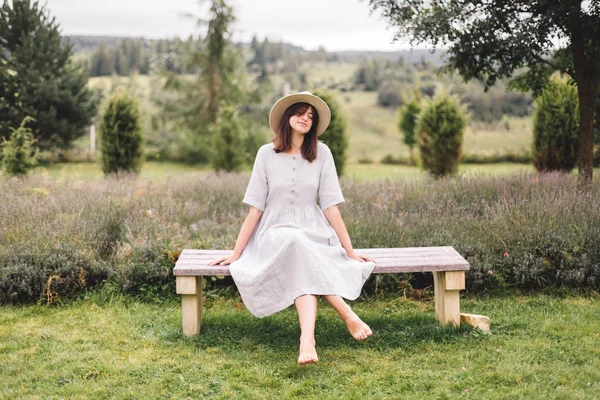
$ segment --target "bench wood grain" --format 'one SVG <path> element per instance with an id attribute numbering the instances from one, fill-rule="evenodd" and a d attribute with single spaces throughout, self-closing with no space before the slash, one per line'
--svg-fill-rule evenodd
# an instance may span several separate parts
<path id="1" fill-rule="evenodd" d="M 434 279 L 434 291 L 435 313 L 437 319 L 443 325 L 452 324 L 456 326 L 460 325 L 459 291 L 465 289 L 465 273 L 469 268 L 469 263 L 451 246 L 434 247 L 386 248 L 355 249 L 355 253 L 369 255 L 377 262 L 373 274 L 394 273 L 425 272 L 432 272 Z M 218 257 L 231 255 L 233 250 L 199 250 L 185 249 L 180 255 L 173 272 L 176 277 L 176 283 L 177 293 L 182 296 L 182 319 L 183 333 L 187 336 L 200 333 L 202 321 L 202 288 L 204 276 L 225 276 L 230 275 L 229 266 L 208 266 L 209 262 Z"/>

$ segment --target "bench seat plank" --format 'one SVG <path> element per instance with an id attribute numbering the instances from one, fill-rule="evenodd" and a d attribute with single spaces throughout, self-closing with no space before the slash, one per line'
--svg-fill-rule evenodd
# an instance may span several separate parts
<path id="1" fill-rule="evenodd" d="M 355 249 L 356 253 L 369 255 L 375 259 L 376 265 L 373 274 L 390 273 L 452 271 L 465 271 L 469 269 L 469 264 L 453 247 L 445 246 L 441 247 L 404 248 L 390 249 L 369 249 Z M 208 266 L 209 262 L 218 257 L 231 255 L 233 250 L 190 250 L 186 249 L 181 254 L 174 269 L 174 276 L 230 276 L 229 266 Z"/>

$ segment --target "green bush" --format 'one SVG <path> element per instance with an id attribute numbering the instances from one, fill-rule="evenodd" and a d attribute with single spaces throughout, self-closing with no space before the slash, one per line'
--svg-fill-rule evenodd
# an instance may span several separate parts
<path id="1" fill-rule="evenodd" d="M 574 168 L 578 160 L 579 111 L 577 87 L 565 79 L 552 79 L 540 96 L 536 99 L 533 126 L 533 165 L 539 172 L 552 171 L 562 171 L 569 172 Z"/>
<path id="2" fill-rule="evenodd" d="M 319 140 L 324 142 L 331 150 L 335 163 L 338 176 L 344 175 L 347 158 L 348 141 L 346 131 L 346 121 L 339 105 L 332 94 L 322 90 L 316 90 L 314 94 L 324 100 L 329 106 L 331 113 L 331 120 L 329 125 L 325 132 L 318 137 Z"/>
<path id="3" fill-rule="evenodd" d="M 11 132 L 9 140 L 3 139 L 0 145 L 2 160 L 2 168 L 5 174 L 9 176 L 22 176 L 27 174 L 30 169 L 37 165 L 39 152 L 34 147 L 35 140 L 30 129 L 25 126 L 26 123 L 33 120 L 31 117 L 25 117 L 21 123 L 20 127 L 16 129 L 10 128 Z"/>
<path id="4" fill-rule="evenodd" d="M 246 160 L 241 133 L 240 123 L 235 111 L 232 107 L 222 103 L 220 106 L 216 119 L 211 129 L 211 134 L 214 139 L 214 150 L 211 162 L 213 169 L 217 171 L 222 170 L 229 172 L 240 170 Z"/>
<path id="5" fill-rule="evenodd" d="M 462 82 L 453 84 L 450 90 L 451 93 L 457 95 L 475 120 L 487 122 L 500 121 L 504 115 L 523 117 L 531 115 L 533 107 L 532 95 L 509 91 L 504 83 L 500 83 L 492 87 L 487 91 L 477 82 L 472 81 L 467 84 Z"/>
<path id="6" fill-rule="evenodd" d="M 59 303 L 82 292 L 88 287 L 93 287 L 107 278 L 109 274 L 109 268 L 106 262 L 84 248 L 71 243 L 56 243 L 52 246 L 43 247 L 32 241 L 20 243 L 0 253 L 0 304 L 12 304 L 38 302 L 45 304 Z"/>
<path id="7" fill-rule="evenodd" d="M 466 164 L 477 164 L 508 163 L 517 163 L 528 164 L 532 162 L 532 155 L 528 152 L 509 152 L 501 153 L 483 154 L 479 153 L 473 154 L 463 154 L 461 157 L 461 163 Z"/>
<path id="8" fill-rule="evenodd" d="M 247 165 L 252 166 L 256 155 L 260 147 L 265 144 L 268 140 L 267 138 L 266 129 L 262 128 L 258 126 L 247 118 L 244 118 L 244 126 L 249 127 L 245 130 L 245 134 L 243 137 L 243 148 L 245 151 L 245 162 Z"/>
<path id="9" fill-rule="evenodd" d="M 136 100 L 123 93 L 117 93 L 110 99 L 107 107 L 102 117 L 100 125 L 100 137 L 102 156 L 102 169 L 105 174 L 114 174 L 118 176 L 123 173 L 139 173 L 143 157 L 142 152 L 143 143 L 140 124 L 140 116 L 138 106 Z"/>
<path id="10" fill-rule="evenodd" d="M 171 252 L 168 248 L 168 244 L 160 241 L 153 240 L 142 243 L 139 247 L 133 248 L 129 247 L 129 251 L 120 252 L 115 262 L 119 269 L 113 275 L 113 280 L 122 291 L 137 296 L 150 298 L 160 296 L 166 297 L 171 296 L 175 293 L 175 281 L 173 278 L 173 269 L 179 252 Z"/>
<path id="11" fill-rule="evenodd" d="M 453 175 L 457 173 L 461 154 L 464 131 L 467 124 L 467 118 L 465 110 L 460 106 L 458 100 L 451 96 L 444 94 L 435 98 L 425 106 L 419 117 L 417 124 L 417 133 L 422 165 L 424 169 L 430 172 L 433 176 L 438 177 Z"/>
<path id="12" fill-rule="evenodd" d="M 401 156 L 395 157 L 391 154 L 386 154 L 380 161 L 381 164 L 396 165 L 413 165 L 413 161 L 412 161 Z"/>
<path id="13" fill-rule="evenodd" d="M 394 82 L 385 82 L 379 89 L 377 101 L 377 104 L 382 107 L 386 107 L 395 108 L 402 106 L 404 102 L 401 91 L 401 86 Z"/>
<path id="14" fill-rule="evenodd" d="M 403 142 L 409 147 L 410 153 L 411 164 L 414 164 L 414 160 L 413 147 L 417 144 L 416 131 L 416 125 L 419 114 L 421 112 L 420 97 L 419 92 L 416 91 L 411 101 L 403 107 L 399 109 L 399 129 L 404 135 Z"/>

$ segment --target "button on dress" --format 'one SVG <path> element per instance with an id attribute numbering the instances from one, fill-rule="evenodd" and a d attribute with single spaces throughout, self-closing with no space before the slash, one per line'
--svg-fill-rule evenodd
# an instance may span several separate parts
<path id="1" fill-rule="evenodd" d="M 317 158 L 311 163 L 299 154 L 275 153 L 273 143 L 264 144 L 258 151 L 249 183 L 242 202 L 247 205 L 260 209 L 263 213 L 239 259 L 230 264 L 230 272 L 247 309 L 256 317 L 266 317 L 293 305 L 296 298 L 304 294 L 325 295 L 337 295 L 354 301 L 360 294 L 363 285 L 375 267 L 375 262 L 363 262 L 349 258 L 336 233 L 323 214 L 323 210 L 345 202 L 339 183 L 331 150 L 323 142 L 318 142 Z"/>

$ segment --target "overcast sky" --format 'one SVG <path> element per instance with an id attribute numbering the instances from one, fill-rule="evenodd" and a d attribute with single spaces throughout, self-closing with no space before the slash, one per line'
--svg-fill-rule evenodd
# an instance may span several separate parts
<path id="1" fill-rule="evenodd" d="M 370 14 L 367 0 L 306 0 L 300 1 L 278 0 L 229 0 L 234 7 L 237 19 L 235 27 L 234 40 L 248 42 L 254 34 L 261 40 L 266 37 L 270 40 L 282 40 L 311 50 L 323 45 L 327 51 L 352 50 L 396 50 L 409 48 L 407 43 L 392 43 L 393 32 L 378 14 Z M 47 7 L 59 23 L 64 35 L 105 35 L 162 38 L 178 36 L 186 37 L 191 33 L 200 33 L 193 19 L 181 17 L 185 13 L 207 16 L 207 6 L 199 6 L 197 0 L 46 0 Z"/>

